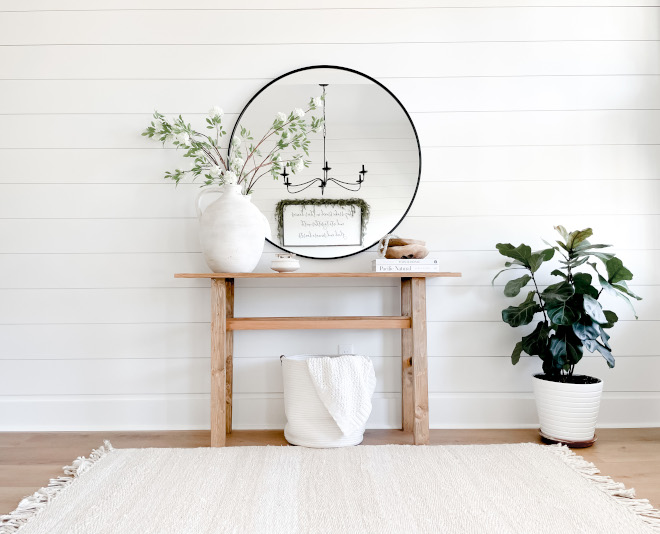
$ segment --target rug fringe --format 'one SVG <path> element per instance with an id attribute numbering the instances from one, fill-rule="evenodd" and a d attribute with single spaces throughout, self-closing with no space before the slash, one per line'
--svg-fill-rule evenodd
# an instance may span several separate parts
<path id="1" fill-rule="evenodd" d="M 660 511 L 652 506 L 648 500 L 635 498 L 635 488 L 626 489 L 624 484 L 616 482 L 609 476 L 601 475 L 599 469 L 592 463 L 577 455 L 565 445 L 559 444 L 546 446 L 546 448 L 554 453 L 564 461 L 567 465 L 587 479 L 594 483 L 597 488 L 611 496 L 619 503 L 635 513 L 655 531 L 660 532 Z"/>
<path id="2" fill-rule="evenodd" d="M 102 458 L 114 449 L 109 441 L 105 440 L 102 446 L 92 451 L 88 458 L 80 457 L 73 461 L 72 465 L 63 467 L 63 475 L 50 480 L 48 486 L 43 487 L 33 494 L 22 499 L 15 510 L 9 514 L 0 516 L 0 534 L 12 534 L 29 521 L 48 505 L 60 492 L 84 472 L 88 470 Z"/>

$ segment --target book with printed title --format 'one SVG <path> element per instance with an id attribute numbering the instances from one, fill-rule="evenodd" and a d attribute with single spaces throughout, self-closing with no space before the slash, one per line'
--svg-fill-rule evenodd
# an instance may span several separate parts
<path id="1" fill-rule="evenodd" d="M 430 258 L 418 259 L 386 259 L 380 258 L 372 261 L 372 272 L 440 272 L 439 264 L 437 259 Z"/>

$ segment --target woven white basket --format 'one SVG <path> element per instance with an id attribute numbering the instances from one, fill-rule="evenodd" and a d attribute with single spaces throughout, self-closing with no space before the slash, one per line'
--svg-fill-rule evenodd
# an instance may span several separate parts
<path id="1" fill-rule="evenodd" d="M 320 399 L 310 376 L 306 361 L 308 358 L 325 357 L 320 355 L 281 356 L 284 392 L 284 402 L 287 421 L 284 431 L 285 438 L 290 444 L 316 448 L 326 448 L 350 446 L 356 445 L 362 442 L 365 427 L 360 428 L 350 435 L 344 435 Z"/>

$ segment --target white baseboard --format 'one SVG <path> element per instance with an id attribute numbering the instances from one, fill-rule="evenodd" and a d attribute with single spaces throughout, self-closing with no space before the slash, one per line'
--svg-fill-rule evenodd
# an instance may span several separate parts
<path id="1" fill-rule="evenodd" d="M 126 395 L 26 396 L 0 396 L 0 431 L 82 431 L 125 430 L 180 430 L 209 428 L 209 394 L 155 395 L 138 396 Z M 537 424 L 533 395 L 529 393 L 436 393 L 430 395 L 430 424 L 432 428 L 535 428 Z M 660 393 L 606 393 L 603 398 L 599 420 L 599 427 L 660 427 Z M 236 394 L 234 398 L 234 429 L 282 429 L 285 422 L 282 394 Z M 400 396 L 396 393 L 376 393 L 373 400 L 373 411 L 368 424 L 368 428 L 400 428 Z"/>

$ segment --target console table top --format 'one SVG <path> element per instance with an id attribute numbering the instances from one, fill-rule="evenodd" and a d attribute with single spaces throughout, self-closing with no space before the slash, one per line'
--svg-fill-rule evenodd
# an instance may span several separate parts
<path id="1" fill-rule="evenodd" d="M 336 272 L 324 272 L 320 273 L 308 272 L 301 272 L 279 273 L 275 272 L 255 273 L 178 273 L 173 276 L 176 278 L 207 278 L 211 279 L 246 278 L 360 278 L 364 277 L 377 278 L 425 278 L 448 277 L 460 277 L 463 275 L 458 272 L 364 272 L 358 273 Z"/>

